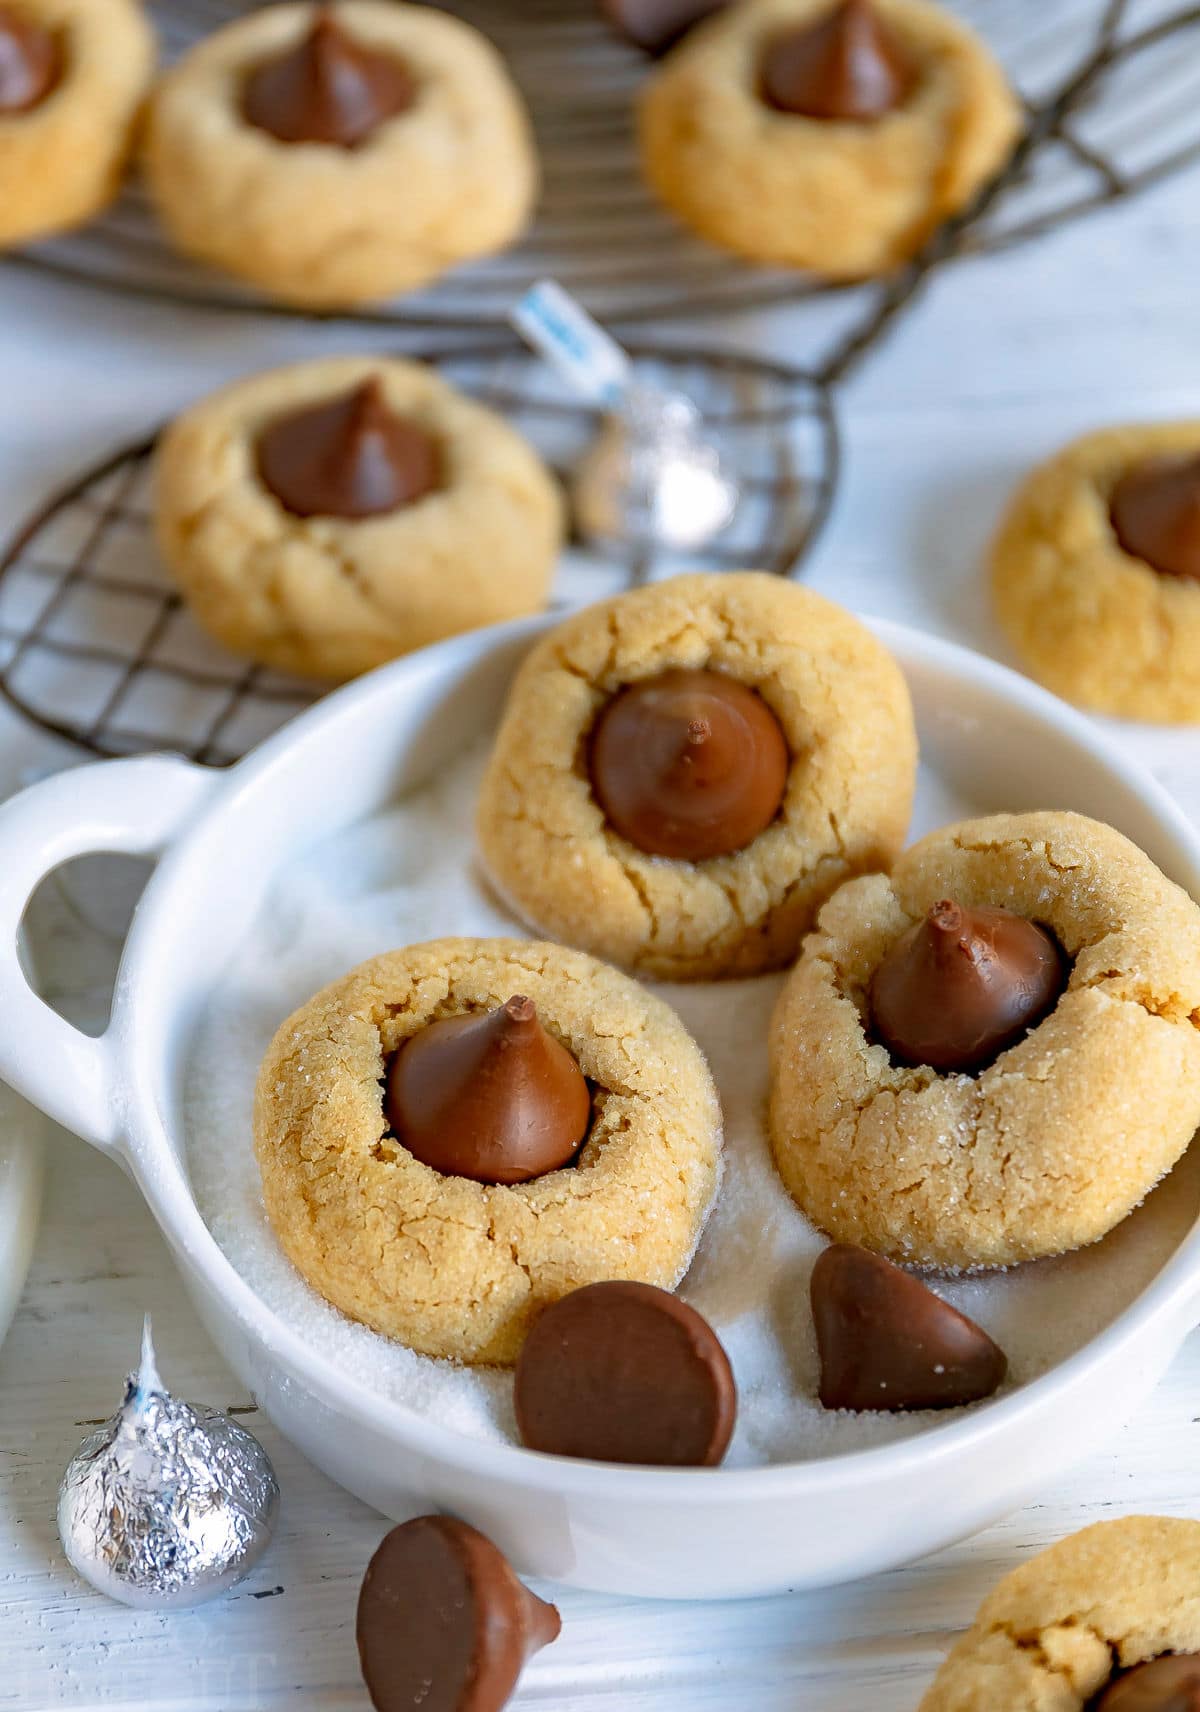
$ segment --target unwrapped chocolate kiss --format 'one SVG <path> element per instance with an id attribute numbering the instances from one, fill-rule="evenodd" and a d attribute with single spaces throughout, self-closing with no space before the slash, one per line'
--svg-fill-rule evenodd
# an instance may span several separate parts
<path id="1" fill-rule="evenodd" d="M 1155 457 L 1128 470 L 1115 486 L 1109 503 L 1112 525 L 1123 550 L 1164 575 L 1200 580 L 1200 454 L 1181 457 Z"/>
<path id="2" fill-rule="evenodd" d="M 389 1531 L 372 1558 L 362 1584 L 357 1611 L 356 1636 L 363 1677 L 376 1712 L 499 1712 L 514 1693 L 527 1658 L 557 1638 L 561 1628 L 559 1612 L 524 1587 L 499 1549 L 475 1529 L 449 1516 L 428 1514 Z"/>
<path id="3" fill-rule="evenodd" d="M 882 960 L 870 985 L 869 1006 L 873 1030 L 899 1064 L 930 1067 L 944 1073 L 977 1071 L 985 1067 L 1050 1012 L 1065 986 L 1066 967 L 1057 943 L 1046 930 L 1007 909 L 983 906 L 973 908 L 948 899 L 936 903 L 923 920 L 902 935 Z"/>
<path id="4" fill-rule="evenodd" d="M 621 689 L 601 711 L 591 738 L 589 762 L 593 791 L 610 824 L 628 843 L 649 854 L 696 862 L 736 852 L 752 842 L 777 816 L 786 789 L 791 763 L 786 739 L 775 715 L 756 691 L 731 676 L 704 669 L 673 669 Z"/>
<path id="5" fill-rule="evenodd" d="M 580 1287 L 543 1310 L 527 1338 L 517 1364 L 513 1399 L 522 1442 L 534 1450 L 601 1461 L 662 1466 L 714 1466 L 722 1460 L 734 1430 L 737 1400 L 732 1369 L 720 1341 L 704 1317 L 672 1293 L 643 1282 L 612 1279 Z"/>
<path id="6" fill-rule="evenodd" d="M 345 33 L 332 10 L 322 6 L 306 36 L 283 54 L 252 69 L 242 91 L 242 114 L 250 124 L 287 144 L 324 144 L 344 148 L 360 146 L 385 121 L 407 110 L 416 98 L 416 83 L 404 62 L 395 54 L 376 51 Z"/>
<path id="7" fill-rule="evenodd" d="M 869 0 L 843 0 L 827 16 L 780 32 L 767 43 L 760 66 L 761 93 L 768 104 L 779 111 L 819 120 L 861 122 L 876 120 L 900 106 L 914 81 L 914 71 L 906 49 Z"/>
<path id="8" fill-rule="evenodd" d="M 435 1020 L 403 1043 L 392 1058 L 386 1077 L 385 1109 L 393 1134 L 416 1158 L 440 1172 L 495 1184 L 518 1184 L 566 1165 L 582 1145 L 590 1122 L 592 1094 L 575 1058 L 541 1026 L 533 1001 L 519 994 L 490 1012 Z"/>
<path id="9" fill-rule="evenodd" d="M 264 485 L 289 512 L 302 517 L 321 516 L 360 519 L 389 514 L 426 496 L 441 484 L 441 454 L 437 441 L 417 424 L 397 415 L 389 406 L 381 379 L 372 376 L 348 393 L 297 409 L 269 422 L 260 435 L 257 447 L 258 473 Z"/>
<path id="10" fill-rule="evenodd" d="M 818 1257 L 811 1279 L 811 1300 L 821 1366 L 819 1398 L 825 1408 L 875 1412 L 955 1407 L 991 1396 L 1005 1378 L 1007 1358 L 985 1331 L 908 1273 L 878 1254 L 848 1244 L 833 1244 Z"/>

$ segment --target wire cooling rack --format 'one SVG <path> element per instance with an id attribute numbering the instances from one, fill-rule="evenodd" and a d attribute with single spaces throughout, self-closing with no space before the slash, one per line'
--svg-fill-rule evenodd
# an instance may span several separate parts
<path id="1" fill-rule="evenodd" d="M 152 438 L 125 448 L 80 476 L 32 517 L 0 560 L 0 694 L 37 724 L 103 757 L 167 748 L 209 765 L 228 765 L 317 697 L 322 688 L 238 660 L 200 632 L 164 571 L 152 538 Z M 685 392 L 702 411 L 707 431 L 740 484 L 742 499 L 731 525 L 696 559 L 632 546 L 612 558 L 573 544 L 563 560 L 552 598 L 555 606 L 583 604 L 636 584 L 690 568 L 760 567 L 783 575 L 793 570 L 824 521 L 835 485 L 839 443 L 826 389 L 785 365 L 714 352 L 632 352 L 639 381 Z M 431 358 L 446 379 L 504 414 L 560 473 L 570 468 L 600 426 L 596 412 L 572 398 L 539 360 L 512 344 L 483 350 L 442 352 Z"/>
<path id="2" fill-rule="evenodd" d="M 644 58 L 609 32 L 593 0 L 453 0 L 452 7 L 500 43 L 532 108 L 546 177 L 540 215 L 528 240 L 506 255 L 459 270 L 430 289 L 392 305 L 342 318 L 373 324 L 470 329 L 503 320 L 512 301 L 536 278 L 552 274 L 603 319 L 626 321 L 686 313 L 741 309 L 834 291 L 796 273 L 752 268 L 686 236 L 655 204 L 641 181 L 631 123 L 632 102 L 647 69 Z M 1139 189 L 1200 156 L 1200 6 L 1185 10 L 1161 0 L 959 0 L 954 9 L 992 44 L 1025 102 L 1039 141 L 1007 170 L 985 220 L 956 228 L 956 244 L 928 253 L 926 267 L 953 254 L 1010 245 Z M 15 259 L 21 263 L 129 292 L 228 310 L 275 307 L 238 286 L 171 253 L 142 192 L 135 184 L 108 215 L 81 232 L 42 244 Z M 152 0 L 167 59 L 245 10 L 244 0 Z M 840 289 L 866 298 L 866 319 L 872 319 L 872 296 L 887 286 Z"/>

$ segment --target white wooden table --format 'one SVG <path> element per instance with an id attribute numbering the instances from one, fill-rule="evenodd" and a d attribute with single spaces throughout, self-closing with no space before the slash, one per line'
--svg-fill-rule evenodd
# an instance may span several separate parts
<path id="1" fill-rule="evenodd" d="M 185 1300 L 150 1218 L 120 1172 L 62 1135 L 51 1149 L 46 1212 L 27 1291 L 0 1362 L 0 1708 L 111 1708 L 323 1712 L 366 1707 L 353 1652 L 353 1612 L 359 1578 L 383 1524 L 319 1476 L 259 1418 L 249 1417 L 275 1457 L 284 1493 L 283 1523 L 272 1550 L 244 1588 L 213 1607 L 165 1618 L 129 1613 L 81 1587 L 64 1563 L 54 1529 L 58 1474 L 90 1423 L 112 1411 L 145 1308 L 153 1308 L 165 1375 L 184 1396 L 244 1404 Z M 947 271 L 840 397 L 848 459 L 838 509 L 810 568 L 814 586 L 860 610 L 895 616 L 999 653 L 982 594 L 978 551 L 1016 474 L 1068 435 L 1107 420 L 1200 413 L 1200 174 L 1028 248 Z M 700 1712 L 741 1705 L 763 1712 L 903 1712 L 913 1708 L 945 1645 L 998 1574 L 1036 1546 L 1092 1520 L 1139 1509 L 1200 1516 L 1200 1340 L 1193 1338 L 1135 1423 L 1040 1504 L 933 1560 L 850 1588 L 731 1607 L 651 1605 L 566 1593 L 564 1638 L 532 1665 L 518 1705 L 564 1712 Z M 0 529 L 71 469 L 228 376 L 314 351 L 364 344 L 354 333 L 174 313 L 10 277 L 0 270 Z M 1200 733 L 1118 733 L 1200 816 Z M 14 788 L 25 769 L 65 758 L 63 750 L 0 710 L 0 793 Z M 100 965 L 67 930 L 52 947 L 53 984 L 69 1002 L 92 1003 Z M 797 355 L 797 322 L 782 312 L 725 327 L 728 339 Z"/>

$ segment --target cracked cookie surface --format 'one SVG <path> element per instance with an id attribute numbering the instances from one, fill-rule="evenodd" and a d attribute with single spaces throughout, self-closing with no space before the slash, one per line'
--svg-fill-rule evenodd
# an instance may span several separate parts
<path id="1" fill-rule="evenodd" d="M 282 142 L 244 120 L 239 102 L 246 73 L 303 41 L 316 13 L 310 4 L 271 5 L 238 20 L 200 42 L 160 81 L 151 106 L 144 152 L 148 187 L 172 239 L 183 250 L 293 304 L 316 308 L 349 306 L 417 288 L 459 263 L 500 251 L 516 239 L 532 215 L 539 175 L 529 119 L 498 52 L 474 27 L 428 7 L 377 0 L 339 0 L 332 9 L 339 23 L 358 43 L 402 58 L 416 81 L 418 94 L 411 108 L 384 122 L 357 148 Z"/>
<path id="2" fill-rule="evenodd" d="M 1200 1523 L 1193 1520 L 1138 1516 L 1097 1524 L 1056 1543 L 1005 1577 L 982 1604 L 971 1629 L 955 1646 L 920 1704 L 919 1712 L 1082 1712 L 1114 1674 L 1164 1654 L 1200 1652 Z"/>
<path id="3" fill-rule="evenodd" d="M 255 1143 L 268 1215 L 290 1260 L 318 1292 L 349 1316 L 425 1354 L 471 1363 L 511 1364 L 538 1309 L 582 1285 L 605 1279 L 634 1279 L 673 1289 L 687 1269 L 720 1181 L 721 1122 L 715 1087 L 702 1054 L 672 1009 L 631 980 L 588 957 L 550 944 L 513 940 L 444 939 L 377 957 L 326 988 L 281 1025 L 263 1061 L 255 1094 Z M 540 1020 L 574 1055 L 594 1088 L 593 1122 L 576 1163 L 514 1187 L 492 1186 L 442 1174 L 420 1163 L 387 1132 L 380 1082 L 387 1059 L 404 1040 L 437 1018 L 495 1008 L 517 991 L 535 1000 Z"/>
<path id="4" fill-rule="evenodd" d="M 852 616 L 810 591 L 763 572 L 686 575 L 617 597 L 569 618 L 532 649 L 516 676 L 481 792 L 478 839 L 490 877 L 505 900 L 540 931 L 657 978 L 684 980 L 760 972 L 789 962 L 822 901 L 849 875 L 887 867 L 899 849 L 909 820 L 915 779 L 916 743 L 910 699 L 899 667 L 879 642 Z M 742 851 L 698 863 L 645 855 L 607 824 L 588 779 L 587 738 L 600 710 L 621 687 L 677 666 L 727 673 L 758 691 L 781 725 L 792 759 L 784 800 L 774 821 Z"/>
<path id="5" fill-rule="evenodd" d="M 1010 503 L 991 549 L 991 586 L 996 613 L 1028 672 L 1055 692 L 1084 707 L 1133 718 L 1172 723 L 1200 723 L 1200 584 L 1183 577 L 1164 575 L 1122 549 L 1110 518 L 1110 499 L 1117 482 L 1130 467 L 1158 454 L 1200 454 L 1200 420 L 1109 428 L 1074 441 L 1029 475 Z"/>
<path id="6" fill-rule="evenodd" d="M 796 1203 L 834 1240 L 857 1242 L 902 1262 L 949 1267 L 1001 1266 L 1072 1250 L 1098 1240 L 1131 1212 L 1188 1147 L 1200 1119 L 1200 909 L 1134 845 L 1109 827 L 1075 814 L 1046 812 L 980 818 L 937 830 L 903 853 L 891 874 L 850 881 L 828 902 L 781 994 L 772 1023 L 769 1128 L 777 1169 Z M 1071 963 L 1068 983 L 1054 1010 L 1023 1039 L 975 1076 L 901 1067 L 871 1037 L 865 1020 L 870 980 L 890 945 L 944 895 L 966 904 L 1004 906 L 1052 930 Z"/>
<path id="7" fill-rule="evenodd" d="M 920 0 L 876 0 L 879 12 L 908 50 L 917 68 L 916 85 L 896 110 L 872 122 L 819 120 L 777 111 L 759 96 L 759 65 L 767 43 L 780 29 L 818 18 L 830 9 L 830 0 L 745 0 L 692 31 L 647 84 L 639 110 L 641 153 L 647 179 L 667 206 L 701 235 L 752 260 L 807 268 L 828 277 L 852 278 L 884 271 L 907 256 L 1002 165 L 1019 131 L 1018 108 L 1002 73 L 983 41 L 943 9 Z"/>
<path id="8" fill-rule="evenodd" d="M 142 100 L 153 74 L 156 55 L 154 36 L 137 0 L 21 0 L 16 12 L 54 34 L 62 61 L 58 82 L 34 108 L 0 116 L 0 245 L 11 245 L 82 224 L 107 205 L 119 190 Z"/>
<path id="9" fill-rule="evenodd" d="M 161 551 L 200 624 L 229 649 L 284 671 L 342 680 L 460 631 L 538 611 L 545 601 L 562 537 L 563 507 L 556 483 L 531 447 L 502 418 L 454 390 L 424 365 L 394 359 L 332 358 L 263 373 L 221 389 L 180 416 L 162 437 L 155 468 L 156 532 Z M 288 512 L 264 485 L 256 469 L 256 438 L 273 418 L 346 392 L 373 376 L 380 377 L 389 406 L 433 435 L 442 452 L 442 485 L 411 505 L 375 518 L 298 517 Z"/>

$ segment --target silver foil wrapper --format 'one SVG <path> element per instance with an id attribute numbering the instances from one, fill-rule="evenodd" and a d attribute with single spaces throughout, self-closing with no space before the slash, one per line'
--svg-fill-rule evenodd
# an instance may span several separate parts
<path id="1" fill-rule="evenodd" d="M 158 1610 L 191 1606 L 217 1596 L 237 1582 L 260 1557 L 271 1538 L 279 1502 L 278 1485 L 268 1456 L 256 1439 L 219 1409 L 179 1401 L 167 1391 L 157 1373 L 147 1322 L 139 1371 L 128 1380 L 119 1412 L 84 1441 L 65 1472 L 59 1492 L 58 1525 L 65 1552 L 78 1573 L 100 1591 L 129 1606 Z"/>
<path id="2" fill-rule="evenodd" d="M 679 551 L 699 548 L 725 528 L 732 519 L 739 500 L 738 486 L 723 466 L 717 448 L 704 438 L 702 415 L 686 396 L 634 387 L 626 393 L 619 410 L 612 412 L 575 471 L 572 494 L 576 523 L 584 537 L 605 542 L 637 543 Z"/>

